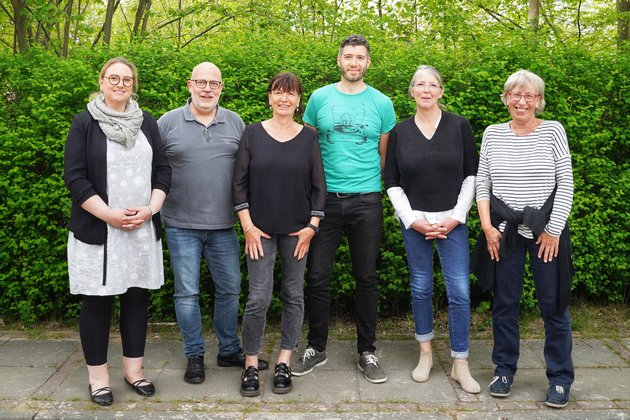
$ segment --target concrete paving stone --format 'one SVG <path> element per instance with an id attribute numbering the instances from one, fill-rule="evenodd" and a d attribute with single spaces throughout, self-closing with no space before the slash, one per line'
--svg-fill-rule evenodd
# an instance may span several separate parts
<path id="1" fill-rule="evenodd" d="M 38 414 L 36 411 L 28 412 L 16 412 L 4 409 L 0 409 L 0 419 L 7 420 L 30 420 L 35 419 Z M 59 418 L 61 417 L 56 417 Z"/>
<path id="2" fill-rule="evenodd" d="M 79 341 L 59 340 L 46 340 L 42 341 L 30 340 L 19 340 L 10 340 L 0 345 L 0 366 L 29 367 L 58 367 L 62 365 L 72 352 L 81 347 Z"/>
<path id="3" fill-rule="evenodd" d="M 630 368 L 599 368 L 595 369 L 589 368 L 577 368 L 575 374 L 575 380 L 571 388 L 571 392 L 577 400 L 608 400 L 612 401 L 619 400 L 630 400 Z"/>
<path id="4" fill-rule="evenodd" d="M 145 348 L 145 354 L 144 367 L 149 368 L 161 368 L 166 366 L 174 357 L 173 356 L 177 351 L 177 342 L 173 341 L 157 341 L 147 341 Z M 111 367 L 122 367 L 122 344 L 119 342 L 110 342 L 108 350 L 108 365 Z M 183 364 L 184 369 L 186 365 L 186 360 L 182 355 Z"/>
<path id="5" fill-rule="evenodd" d="M 0 367 L 0 378 L 3 378 L 0 382 L 0 399 L 7 398 L 24 398 L 29 396 L 40 387 L 55 373 L 56 369 L 51 367 Z"/>
<path id="6" fill-rule="evenodd" d="M 412 370 L 418 365 L 419 355 L 418 343 L 413 339 L 408 341 L 384 341 L 377 343 L 377 349 L 376 354 L 379 359 L 379 363 L 386 371 L 395 370 L 402 370 L 408 372 L 410 376 Z M 435 357 L 433 370 L 441 370 L 441 362 Z"/>
<path id="7" fill-rule="evenodd" d="M 485 369 L 489 368 L 494 369 L 494 365 L 492 361 L 493 340 L 471 340 L 469 343 L 469 364 L 471 368 L 481 368 Z M 541 359 L 542 355 L 537 355 L 534 350 L 527 345 L 527 341 L 521 340 L 520 347 L 520 352 L 518 364 L 518 368 L 544 368 L 544 363 Z M 445 370 L 450 370 L 452 364 L 450 350 L 448 343 L 439 353 L 438 358 L 448 362 L 445 365 Z"/>
<path id="8" fill-rule="evenodd" d="M 452 417 L 440 414 L 418 413 L 402 413 L 398 412 L 394 413 L 383 413 L 377 412 L 339 413 L 329 412 L 327 413 L 292 413 L 289 415 L 284 415 L 281 413 L 257 413 L 245 415 L 243 419 L 260 420 L 275 420 L 285 418 L 289 418 L 293 420 L 365 420 L 369 419 L 388 420 L 416 420 L 421 417 L 423 419 L 451 419 Z"/>
<path id="9" fill-rule="evenodd" d="M 507 419 L 514 420 L 533 420 L 537 419 L 544 420 L 551 419 L 592 420 L 628 419 L 629 412 L 601 410 L 571 410 L 567 408 L 560 410 L 556 410 L 548 408 L 542 408 L 537 410 L 517 411 L 504 410 L 497 412 L 486 412 L 482 413 L 476 412 L 458 412 L 456 418 L 459 420 L 472 419 L 503 420 Z"/>
<path id="10" fill-rule="evenodd" d="M 621 340 L 629 350 L 630 348 L 630 338 L 625 338 Z"/>
<path id="11" fill-rule="evenodd" d="M 327 364 L 304 376 L 292 378 L 294 389 L 288 394 L 280 395 L 272 393 L 273 370 L 270 370 L 266 376 L 266 380 L 269 385 L 268 389 L 264 395 L 263 400 L 267 402 L 292 401 L 303 402 L 332 403 L 341 402 L 355 402 L 360 400 L 357 376 L 357 370 L 353 368 L 347 369 L 322 369 L 329 365 Z"/>
<path id="12" fill-rule="evenodd" d="M 357 371 L 360 397 L 361 401 L 402 402 L 414 402 L 418 403 L 427 402 L 445 402 L 455 400 L 456 396 L 448 378 L 434 370 L 429 380 L 424 383 L 417 383 L 412 379 L 409 371 L 394 370 L 387 371 L 388 378 L 387 382 L 380 384 L 372 384 L 365 379 L 363 373 Z"/>
<path id="13" fill-rule="evenodd" d="M 575 368 L 594 367 L 626 367 L 627 363 L 621 359 L 618 355 L 608 348 L 601 340 L 591 339 L 574 339 L 573 344 L 572 357 Z M 539 354 L 543 357 L 544 340 L 540 339 L 528 340 L 528 344 Z"/>

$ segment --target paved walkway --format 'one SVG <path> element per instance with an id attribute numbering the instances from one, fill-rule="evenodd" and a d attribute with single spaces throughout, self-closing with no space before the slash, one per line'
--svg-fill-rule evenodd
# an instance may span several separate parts
<path id="1" fill-rule="evenodd" d="M 240 370 L 236 368 L 217 368 L 216 363 L 216 342 L 209 340 L 206 358 L 207 378 L 202 385 L 189 385 L 182 380 L 186 364 L 180 341 L 152 336 L 147 342 L 145 374 L 156 383 L 157 394 L 144 400 L 123 384 L 120 360 L 121 351 L 119 338 L 113 334 L 110 350 L 110 376 L 115 402 L 111 407 L 99 408 L 88 401 L 87 374 L 78 338 L 48 339 L 30 339 L 22 333 L 0 330 L 0 419 L 288 419 L 474 419 L 478 418 L 493 419 L 630 419 L 630 339 L 574 340 L 574 362 L 576 369 L 576 380 L 571 390 L 571 401 L 565 410 L 548 409 L 543 402 L 547 390 L 541 340 L 522 340 L 519 368 L 510 398 L 497 400 L 487 393 L 486 387 L 492 377 L 493 367 L 490 360 L 492 341 L 475 339 L 471 344 L 471 372 L 483 387 L 479 395 L 467 395 L 450 377 L 450 359 L 446 341 L 436 340 L 436 357 L 430 380 L 424 384 L 413 383 L 410 373 L 417 363 L 417 348 L 413 340 L 379 342 L 377 353 L 389 377 L 387 383 L 376 385 L 368 383 L 356 368 L 357 358 L 353 341 L 330 341 L 327 364 L 308 375 L 294 379 L 294 390 L 285 396 L 271 393 L 272 371 L 263 372 L 261 379 L 262 394 L 256 398 L 242 398 L 238 391 Z M 277 340 L 267 338 L 266 347 L 271 353 L 276 348 Z"/>

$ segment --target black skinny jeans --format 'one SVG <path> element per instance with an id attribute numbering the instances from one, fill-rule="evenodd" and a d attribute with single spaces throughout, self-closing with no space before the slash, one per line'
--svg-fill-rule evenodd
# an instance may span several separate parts
<path id="1" fill-rule="evenodd" d="M 97 366 L 107 363 L 107 358 L 110 326 L 112 307 L 115 296 L 93 296 L 83 295 L 83 300 L 79 323 L 80 336 L 86 364 L 92 366 Z M 120 327 L 123 356 L 131 358 L 144 357 L 148 315 L 148 300 L 149 294 L 147 289 L 137 288 L 129 288 L 125 293 L 120 295 Z"/>

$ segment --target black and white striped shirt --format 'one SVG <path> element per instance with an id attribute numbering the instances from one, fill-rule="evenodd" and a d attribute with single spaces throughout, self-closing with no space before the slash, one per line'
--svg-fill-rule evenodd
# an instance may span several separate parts
<path id="1" fill-rule="evenodd" d="M 557 184 L 556 194 L 550 219 L 545 229 L 552 236 L 560 236 L 569 216 L 573 199 L 573 178 L 571 160 L 565 129 L 558 121 L 543 121 L 533 132 L 524 136 L 517 136 L 511 130 L 508 123 L 492 125 L 485 130 L 482 141 L 479 166 L 476 181 L 476 191 L 477 201 L 489 200 L 491 192 L 514 210 L 522 211 L 526 205 L 540 209 Z M 523 225 L 519 225 L 518 233 L 527 238 L 533 238 L 531 230 Z M 505 221 L 499 228 L 504 231 Z"/>

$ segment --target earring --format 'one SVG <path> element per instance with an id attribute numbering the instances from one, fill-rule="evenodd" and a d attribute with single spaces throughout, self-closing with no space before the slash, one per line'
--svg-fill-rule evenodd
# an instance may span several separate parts
<path id="1" fill-rule="evenodd" d="M 297 107 L 296 108 L 295 112 L 299 112 L 299 106 Z"/>

